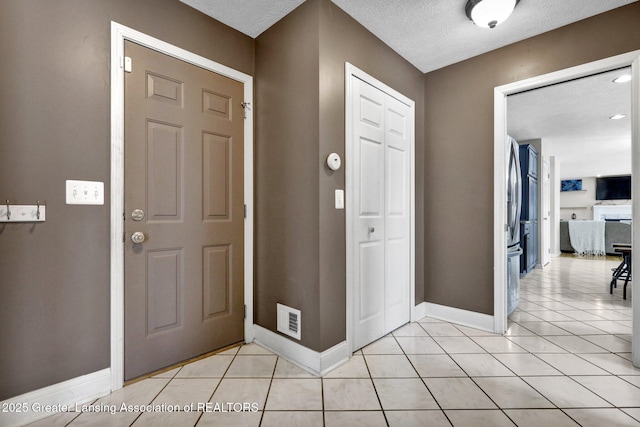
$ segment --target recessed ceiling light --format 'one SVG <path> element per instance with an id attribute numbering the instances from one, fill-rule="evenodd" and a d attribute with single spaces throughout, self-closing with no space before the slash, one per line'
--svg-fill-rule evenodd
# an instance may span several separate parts
<path id="1" fill-rule="evenodd" d="M 613 116 L 608 117 L 612 120 L 618 120 L 626 117 L 626 115 L 622 114 L 617 114 Z"/>
<path id="2" fill-rule="evenodd" d="M 630 74 L 624 74 L 613 80 L 614 83 L 625 83 L 631 81 L 632 77 Z"/>

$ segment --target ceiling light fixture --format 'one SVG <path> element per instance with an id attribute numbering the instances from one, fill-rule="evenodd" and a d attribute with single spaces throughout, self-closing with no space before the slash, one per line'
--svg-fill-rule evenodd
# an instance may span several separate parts
<path id="1" fill-rule="evenodd" d="M 614 83 L 625 83 L 631 81 L 632 77 L 630 74 L 624 74 L 613 80 Z"/>
<path id="2" fill-rule="evenodd" d="M 608 119 L 614 120 L 618 120 L 626 117 L 626 115 L 624 114 L 617 114 L 613 116 L 608 117 L 610 118 Z"/>
<path id="3" fill-rule="evenodd" d="M 519 0 L 468 0 L 465 7 L 465 11 L 468 18 L 473 21 L 476 25 L 486 28 L 493 28 L 507 19 L 511 14 Z"/>

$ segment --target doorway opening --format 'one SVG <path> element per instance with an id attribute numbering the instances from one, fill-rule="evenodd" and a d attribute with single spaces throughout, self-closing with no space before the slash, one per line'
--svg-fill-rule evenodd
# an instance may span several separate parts
<path id="1" fill-rule="evenodd" d="M 640 50 L 582 65 L 494 88 L 494 254 L 494 332 L 503 334 L 506 330 L 507 322 L 506 235 L 505 231 L 506 217 L 506 177 L 507 96 L 513 94 L 608 71 L 630 66 L 632 70 L 632 105 L 631 109 L 632 135 L 632 174 L 638 176 L 640 169 Z M 635 366 L 640 366 L 640 301 L 636 297 L 633 301 L 633 361 Z M 636 215 L 640 213 L 640 188 L 636 185 L 632 190 L 632 212 Z M 636 221 L 632 231 L 632 240 L 640 239 L 640 227 Z M 637 252 L 633 254 L 633 262 L 640 262 L 640 257 Z M 633 290 L 637 292 L 640 286 L 634 285 Z"/>

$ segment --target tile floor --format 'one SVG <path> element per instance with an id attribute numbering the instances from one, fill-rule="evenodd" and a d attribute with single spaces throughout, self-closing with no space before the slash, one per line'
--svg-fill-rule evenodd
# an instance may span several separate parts
<path id="1" fill-rule="evenodd" d="M 558 257 L 544 270 L 534 270 L 521 281 L 521 305 L 510 317 L 508 334 L 501 336 L 429 318 L 404 326 L 356 353 L 349 362 L 322 378 L 315 377 L 255 344 L 242 346 L 136 383 L 91 404 L 95 408 L 118 408 L 113 412 L 72 412 L 55 415 L 32 425 L 60 426 L 107 425 L 162 426 L 368 426 L 555 426 L 640 426 L 640 370 L 631 366 L 631 300 L 623 301 L 621 286 L 609 296 L 607 284 L 615 261 Z M 136 412 L 118 411 L 123 402 L 129 405 L 183 405 L 209 401 L 210 410 L 232 403 L 255 405 L 246 411 L 231 412 L 194 410 L 189 412 Z"/>

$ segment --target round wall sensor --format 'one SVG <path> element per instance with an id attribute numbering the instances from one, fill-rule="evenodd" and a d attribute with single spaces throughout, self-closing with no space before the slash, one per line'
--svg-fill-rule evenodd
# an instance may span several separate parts
<path id="1" fill-rule="evenodd" d="M 340 156 L 336 153 L 332 153 L 328 156 L 327 160 L 327 164 L 330 169 L 334 171 L 340 169 L 341 165 L 341 160 Z"/>

